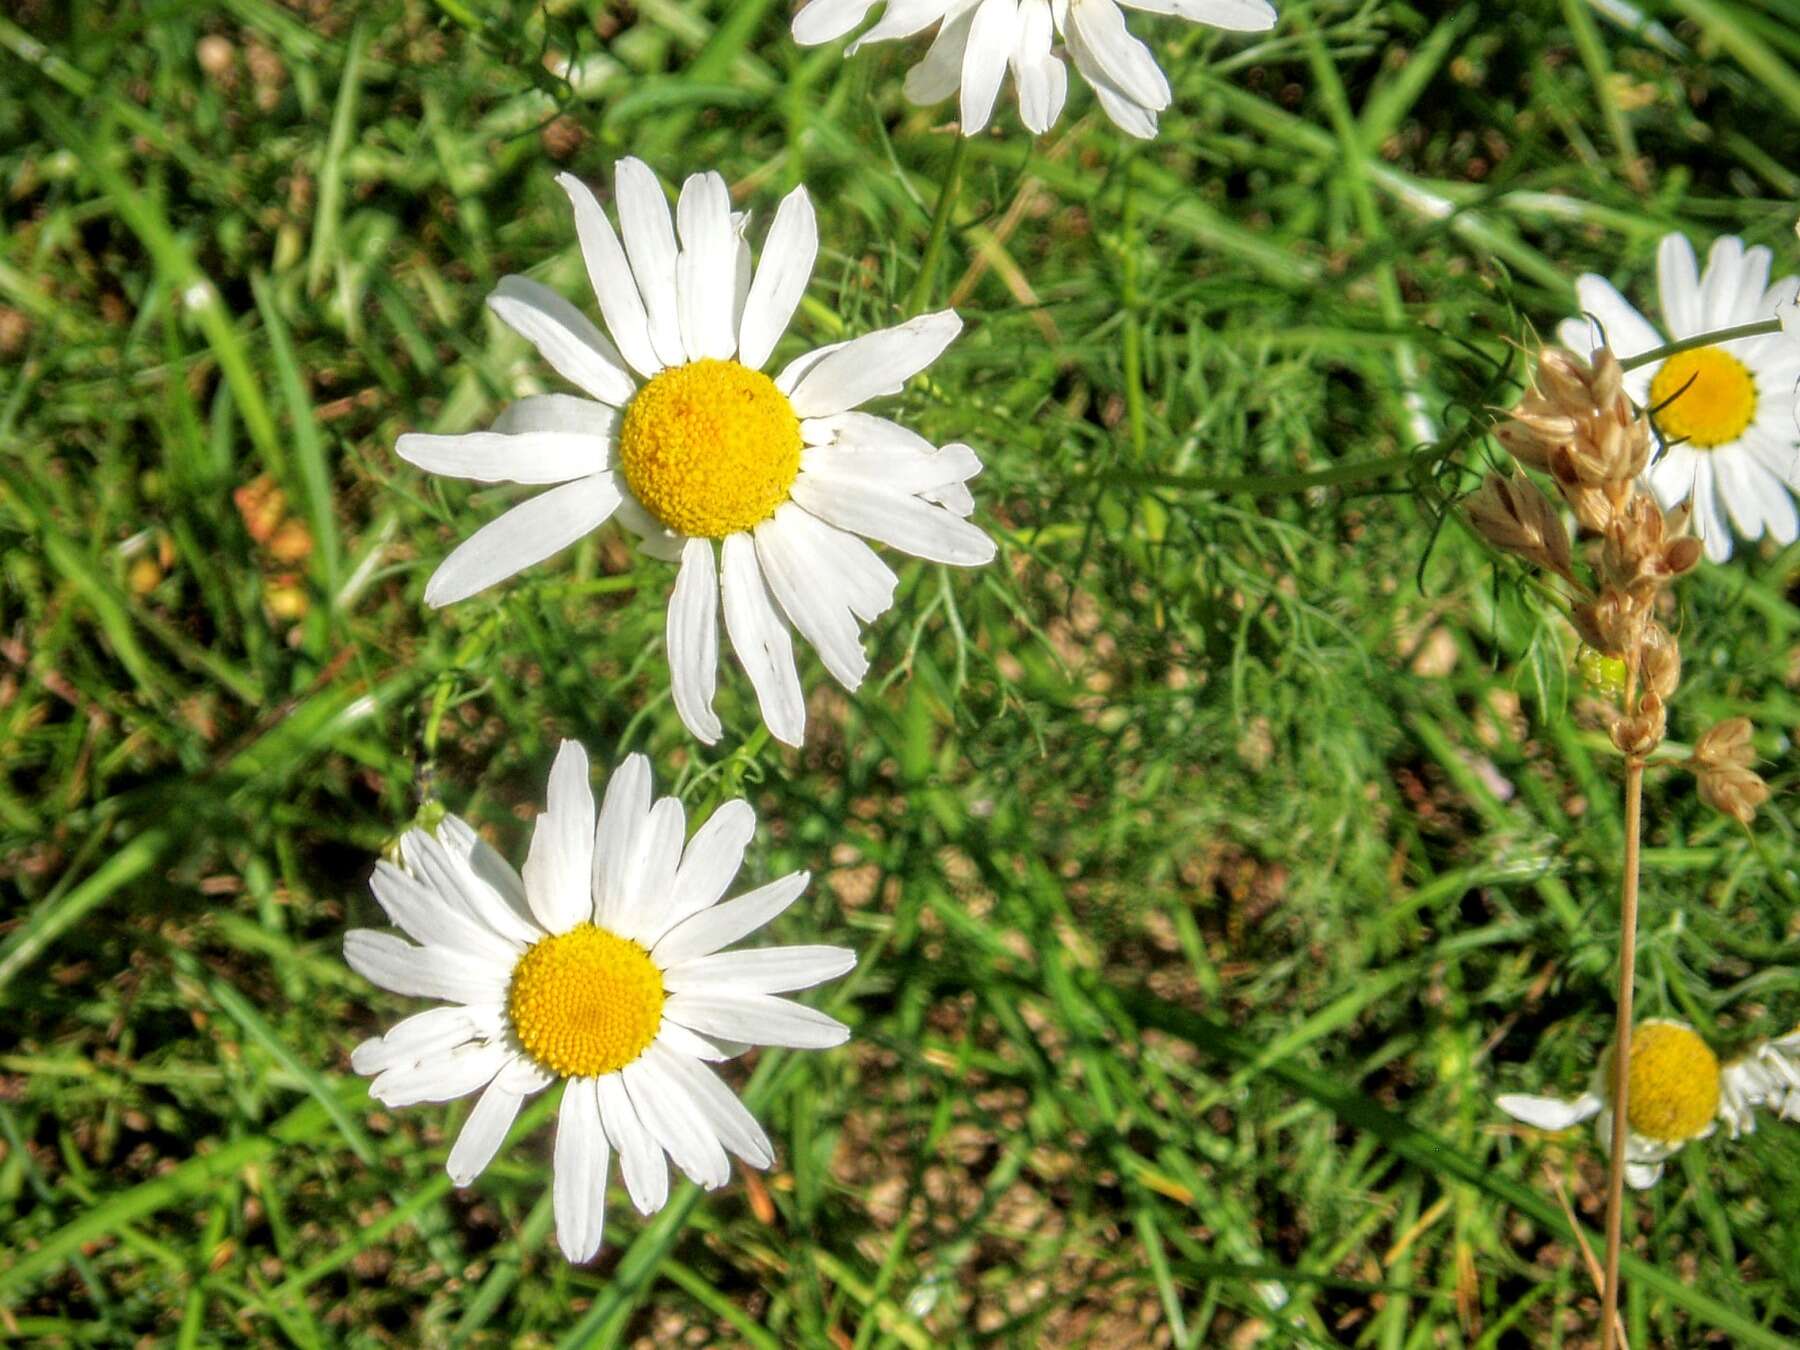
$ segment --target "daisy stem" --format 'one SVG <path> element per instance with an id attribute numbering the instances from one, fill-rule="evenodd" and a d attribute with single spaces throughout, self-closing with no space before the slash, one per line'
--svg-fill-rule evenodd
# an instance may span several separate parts
<path id="1" fill-rule="evenodd" d="M 1715 345 L 1734 340 L 1778 332 L 1782 329 L 1781 320 L 1773 318 L 1689 337 L 1657 347 L 1620 361 L 1621 368 L 1628 371 L 1691 350 Z"/>
<path id="2" fill-rule="evenodd" d="M 1621 939 L 1618 980 L 1616 1041 L 1613 1058 L 1613 1110 L 1609 1161 L 1604 1282 L 1601 1311 L 1602 1327 L 1602 1350 L 1613 1350 L 1617 1342 L 1617 1315 L 1628 1124 L 1629 1062 L 1632 1028 L 1644 759 L 1634 754 L 1627 762 L 1625 786 L 1625 845 L 1623 886 L 1621 900 Z"/>
<path id="3" fill-rule="evenodd" d="M 949 163 L 940 184 L 931 226 L 913 288 L 908 301 L 907 312 L 910 317 L 924 312 L 930 301 L 935 276 L 953 211 L 959 197 L 963 167 L 969 139 L 957 132 Z"/>

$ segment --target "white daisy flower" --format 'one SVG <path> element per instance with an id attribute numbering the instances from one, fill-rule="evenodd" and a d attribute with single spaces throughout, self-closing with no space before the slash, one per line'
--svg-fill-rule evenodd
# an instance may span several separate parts
<path id="1" fill-rule="evenodd" d="M 1646 1189 L 1660 1178 L 1665 1161 L 1687 1143 L 1711 1136 L 1718 1120 L 1727 1118 L 1719 1061 L 1707 1043 L 1687 1024 L 1667 1019 L 1648 1019 L 1633 1030 L 1628 1077 L 1626 1180 L 1634 1189 Z M 1612 1128 L 1611 1091 L 1611 1050 L 1596 1069 L 1587 1091 L 1575 1100 L 1516 1094 L 1498 1096 L 1496 1104 L 1515 1119 L 1541 1130 L 1559 1131 L 1593 1118 L 1602 1152 L 1610 1150 Z"/>
<path id="2" fill-rule="evenodd" d="M 729 1180 L 728 1151 L 757 1169 L 770 1166 L 774 1151 L 760 1125 L 705 1063 L 725 1060 L 754 1044 L 823 1049 L 846 1041 L 848 1028 L 831 1017 L 778 995 L 839 977 L 856 963 L 849 950 L 815 945 L 722 951 L 783 912 L 804 890 L 809 874 L 799 871 L 723 904 L 718 902 L 740 865 L 756 821 L 747 802 L 727 802 L 686 843 L 683 805 L 672 796 L 654 802 L 647 758 L 630 755 L 613 775 L 597 818 L 583 747 L 564 741 L 550 775 L 547 810 L 538 818 L 522 877 L 453 815 L 433 835 L 416 829 L 401 841 L 402 866 L 378 862 L 371 888 L 390 920 L 419 945 L 386 931 L 353 930 L 345 938 L 345 959 L 361 976 L 397 994 L 445 1000 L 355 1048 L 351 1065 L 390 1108 L 481 1093 L 448 1155 L 447 1171 L 458 1186 L 468 1186 L 490 1163 L 528 1096 L 564 1079 L 554 1147 L 554 1207 L 560 1249 L 574 1263 L 590 1260 L 601 1245 L 609 1161 L 616 1151 L 627 1194 L 642 1215 L 661 1209 L 669 1191 L 667 1159 L 708 1190 Z"/>
<path id="3" fill-rule="evenodd" d="M 974 507 L 967 483 L 982 467 L 968 445 L 936 447 L 896 423 L 856 410 L 871 399 L 893 394 L 936 359 L 961 329 L 954 311 L 940 312 L 802 355 L 771 378 L 761 372 L 804 293 L 819 245 L 812 203 L 802 187 L 781 202 L 754 271 L 742 217 L 733 215 L 725 181 L 714 172 L 687 179 L 673 220 L 662 187 L 648 166 L 629 157 L 616 165 L 618 235 L 588 188 L 570 174 L 557 179 L 570 197 L 587 270 L 612 340 L 562 297 L 523 276 L 503 278 L 487 304 L 587 396 L 534 395 L 509 406 L 487 433 L 401 436 L 399 456 L 431 472 L 480 481 L 559 485 L 514 507 L 461 544 L 434 572 L 424 598 L 435 607 L 461 600 L 552 555 L 616 515 L 653 556 L 680 563 L 666 622 L 674 702 L 689 731 L 710 745 L 722 734 L 714 708 L 720 599 L 727 635 L 754 686 L 764 720 L 778 740 L 800 745 L 806 714 L 788 624 L 816 647 L 827 670 L 848 689 L 857 689 L 868 667 L 859 628 L 890 608 L 898 579 L 860 535 L 925 559 L 957 565 L 983 565 L 995 556 L 994 542 L 966 519 Z"/>
<path id="4" fill-rule="evenodd" d="M 1012 72 L 1022 120 L 1033 134 L 1045 133 L 1061 114 L 1067 92 L 1067 71 L 1052 41 L 1060 36 L 1069 55 L 1113 122 L 1132 136 L 1148 139 L 1156 135 L 1159 115 L 1173 100 L 1169 83 L 1146 45 L 1129 33 L 1121 7 L 1181 18 L 1236 32 L 1264 32 L 1276 23 L 1276 11 L 1264 0 L 887 0 L 881 19 L 846 50 L 850 55 L 867 43 L 911 37 L 937 25 L 937 34 L 922 61 L 908 72 L 903 91 L 914 104 L 933 104 L 960 92 L 960 123 L 965 136 L 986 128 L 1008 67 Z M 794 19 L 793 36 L 802 46 L 829 42 L 849 34 L 861 24 L 880 0 L 810 0 Z"/>
<path id="5" fill-rule="evenodd" d="M 1648 484 L 1666 510 L 1691 499 L 1697 530 L 1712 561 L 1726 561 L 1732 554 L 1732 525 L 1745 539 L 1758 540 L 1766 533 L 1782 544 L 1793 542 L 1800 528 L 1790 489 L 1800 489 L 1800 430 L 1794 422 L 1794 388 L 1800 377 L 1800 347 L 1775 333 L 1679 353 L 1626 374 L 1626 388 L 1638 406 L 1650 409 L 1667 448 L 1646 472 Z M 1604 341 L 1622 361 L 1674 341 L 1775 317 L 1779 308 L 1795 298 L 1800 278 L 1789 276 L 1769 285 L 1771 252 L 1762 246 L 1745 249 L 1740 238 L 1726 236 L 1713 243 L 1704 274 L 1698 272 L 1694 249 L 1682 234 L 1669 234 L 1660 242 L 1658 292 L 1667 338 L 1601 276 L 1585 273 L 1576 281 L 1579 301 L 1588 318 L 1565 320 L 1558 329 L 1559 340 L 1573 351 L 1591 355 Z"/>

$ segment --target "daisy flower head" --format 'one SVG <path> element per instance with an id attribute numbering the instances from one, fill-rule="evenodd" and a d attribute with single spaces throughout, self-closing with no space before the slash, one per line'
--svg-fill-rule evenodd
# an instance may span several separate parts
<path id="1" fill-rule="evenodd" d="M 1712 1135 L 1717 1121 L 1725 1117 L 1720 1064 L 1712 1049 L 1688 1024 L 1668 1019 L 1648 1019 L 1633 1029 L 1628 1071 L 1626 1181 L 1637 1190 L 1650 1187 L 1660 1178 L 1664 1162 L 1685 1144 Z M 1511 1117 L 1540 1130 L 1560 1131 L 1593 1118 L 1602 1151 L 1610 1149 L 1612 1126 L 1612 1071 L 1610 1050 L 1596 1069 L 1587 1091 L 1574 1100 L 1518 1094 L 1499 1095 L 1495 1103 Z"/>
<path id="2" fill-rule="evenodd" d="M 961 330 L 954 311 L 939 312 L 801 355 L 771 377 L 763 370 L 806 289 L 819 245 L 814 210 L 803 187 L 783 199 L 753 267 L 744 216 L 733 214 L 725 180 L 714 172 L 687 178 L 672 217 L 662 186 L 647 165 L 629 157 L 616 165 L 617 232 L 589 189 L 570 174 L 557 179 L 572 203 L 582 253 L 610 338 L 570 302 L 533 280 L 508 275 L 487 300 L 494 314 L 534 344 L 548 364 L 583 393 L 531 395 L 506 408 L 489 431 L 460 435 L 403 435 L 395 448 L 403 459 L 429 472 L 478 481 L 554 486 L 505 512 L 459 545 L 434 572 L 424 596 L 435 607 L 461 600 L 562 550 L 615 515 L 656 558 L 680 564 L 666 620 L 674 704 L 689 731 L 710 745 L 722 734 L 714 709 L 719 615 L 771 732 L 784 743 L 800 745 L 806 715 L 789 625 L 816 648 L 827 670 L 850 691 L 869 668 L 859 632 L 892 605 L 897 578 L 865 539 L 932 561 L 978 566 L 996 555 L 992 540 L 967 520 L 975 505 L 967 485 L 982 466 L 968 445 L 936 446 L 890 420 L 859 410 L 869 400 L 893 394 L 936 359 Z"/>
<path id="3" fill-rule="evenodd" d="M 1647 483 L 1666 510 L 1691 499 L 1696 528 L 1712 561 L 1727 561 L 1733 550 L 1732 530 L 1752 541 L 1767 534 L 1782 544 L 1793 542 L 1800 528 L 1791 490 L 1800 489 L 1800 429 L 1795 424 L 1794 389 L 1800 378 L 1800 345 L 1773 333 L 1681 352 L 1625 373 L 1626 390 L 1639 406 L 1650 410 L 1665 448 L 1646 473 Z M 1657 288 L 1664 328 L 1659 329 L 1602 277 L 1584 273 L 1576 283 L 1584 318 L 1563 321 L 1557 333 L 1563 345 L 1586 356 L 1605 343 L 1622 361 L 1669 343 L 1771 318 L 1800 291 L 1800 278 L 1789 276 L 1770 284 L 1771 251 L 1763 246 L 1746 249 L 1737 237 L 1723 236 L 1712 245 L 1703 274 L 1689 240 L 1675 232 L 1660 241 Z"/>
<path id="4" fill-rule="evenodd" d="M 351 1066 L 371 1079 L 370 1094 L 389 1108 L 480 1094 L 448 1155 L 447 1170 L 457 1186 L 469 1186 L 494 1157 L 528 1096 L 563 1081 L 553 1154 L 553 1203 L 560 1248 L 573 1263 L 590 1260 L 601 1245 L 609 1164 L 615 1152 L 629 1200 L 645 1216 L 662 1208 L 670 1187 L 667 1160 L 708 1190 L 729 1180 L 728 1152 L 757 1169 L 773 1163 L 773 1149 L 761 1126 L 709 1067 L 755 1045 L 821 1049 L 843 1043 L 849 1029 L 829 1016 L 779 995 L 834 979 L 854 967 L 854 953 L 837 947 L 795 946 L 724 950 L 779 915 L 803 893 L 809 874 L 798 872 L 720 904 L 755 829 L 754 812 L 743 800 L 725 803 L 688 840 L 679 799 L 653 800 L 648 760 L 630 755 L 612 776 L 597 816 L 583 747 L 564 741 L 550 774 L 547 809 L 539 816 L 521 875 L 453 815 L 433 833 L 413 829 L 400 843 L 401 864 L 377 863 L 371 889 L 390 920 L 407 936 L 363 928 L 346 934 L 345 957 L 357 974 L 396 994 L 443 1000 L 356 1047 Z"/>
<path id="5" fill-rule="evenodd" d="M 1012 73 L 1022 121 L 1033 134 L 1045 133 L 1060 115 L 1067 95 L 1068 72 L 1054 44 L 1057 37 L 1113 122 L 1128 134 L 1148 140 L 1157 134 L 1159 113 L 1172 103 L 1171 87 L 1148 47 L 1127 29 L 1122 8 L 1172 16 L 1235 32 L 1262 32 L 1274 26 L 1277 15 L 1267 0 L 887 0 L 880 20 L 848 47 L 848 55 L 868 43 L 911 37 L 937 25 L 936 35 L 923 60 L 908 72 L 903 89 L 909 101 L 925 106 L 958 95 L 962 133 L 971 136 L 986 128 L 1007 71 Z M 833 41 L 854 31 L 881 0 L 810 0 L 794 19 L 793 37 L 804 46 Z"/>
<path id="6" fill-rule="evenodd" d="M 1766 1107 L 1783 1121 L 1800 1120 L 1800 1028 L 1781 1037 L 1759 1040 L 1740 1055 L 1725 1064 L 1721 1071 L 1721 1115 L 1732 1138 L 1755 1131 L 1755 1108 Z"/>

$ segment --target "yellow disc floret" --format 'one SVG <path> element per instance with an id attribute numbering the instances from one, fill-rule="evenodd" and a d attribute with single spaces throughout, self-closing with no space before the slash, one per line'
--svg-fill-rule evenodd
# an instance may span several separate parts
<path id="1" fill-rule="evenodd" d="M 1629 1063 L 1627 1120 L 1633 1132 L 1660 1143 L 1678 1144 L 1702 1135 L 1715 1118 L 1720 1095 L 1720 1075 L 1717 1057 L 1701 1037 L 1689 1027 L 1675 1022 L 1653 1021 L 1638 1026 L 1633 1033 Z"/>
<path id="2" fill-rule="evenodd" d="M 638 392 L 625 411 L 619 439 L 620 466 L 633 495 L 661 524 L 687 535 L 719 539 L 751 528 L 768 518 L 787 498 L 798 473 L 802 442 L 797 415 L 771 379 L 734 361 L 704 359 L 661 371 Z"/>
<path id="3" fill-rule="evenodd" d="M 1650 403 L 1659 429 L 1667 440 L 1684 442 L 1708 450 L 1736 439 L 1749 425 L 1758 407 L 1755 377 L 1741 361 L 1717 347 L 1705 347 L 1673 355 L 1663 363 L 1650 385 Z"/>
<path id="4" fill-rule="evenodd" d="M 660 1026 L 665 995 L 660 971 L 642 945 L 584 922 L 562 934 L 544 938 L 531 947 L 515 965 L 508 994 L 508 1012 L 516 1036 L 527 1053 L 542 1067 L 563 1077 L 597 1076 L 613 1072 L 635 1061 L 653 1041 Z"/>

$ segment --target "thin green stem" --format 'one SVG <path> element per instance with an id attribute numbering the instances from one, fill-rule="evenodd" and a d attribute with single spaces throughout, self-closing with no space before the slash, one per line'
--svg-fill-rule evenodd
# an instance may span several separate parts
<path id="1" fill-rule="evenodd" d="M 907 311 L 910 316 L 922 313 L 930 302 L 935 275 L 948 231 L 950 219 L 960 195 L 961 180 L 969 139 L 957 133 L 948 166 L 940 186 L 931 226 L 913 288 L 908 300 Z"/>
<path id="2" fill-rule="evenodd" d="M 1100 475 L 1105 481 L 1128 486 L 1180 488 L 1185 490 L 1228 493 L 1283 494 L 1378 480 L 1416 467 L 1430 465 L 1450 455 L 1459 442 L 1452 441 L 1419 451 L 1407 451 L 1310 472 L 1280 475 L 1196 475 L 1125 470 Z"/>
<path id="3" fill-rule="evenodd" d="M 1768 319 L 1681 339 L 1620 360 L 1621 369 L 1631 370 L 1683 352 L 1749 337 L 1764 335 L 1782 331 L 1780 319 Z"/>

